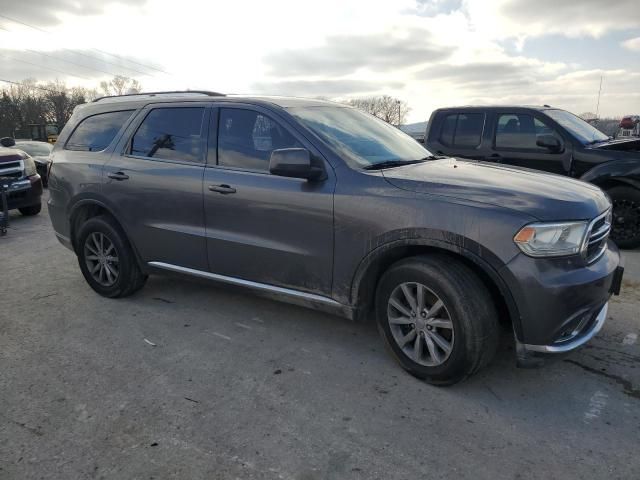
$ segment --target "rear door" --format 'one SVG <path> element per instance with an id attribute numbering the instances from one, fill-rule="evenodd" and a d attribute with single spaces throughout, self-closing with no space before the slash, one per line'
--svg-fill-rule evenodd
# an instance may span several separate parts
<path id="1" fill-rule="evenodd" d="M 485 157 L 482 141 L 486 123 L 486 116 L 485 112 L 474 110 L 472 111 L 445 111 L 439 114 L 434 125 L 434 131 L 429 133 L 429 141 L 428 146 L 434 153 L 461 158 L 476 159 L 481 159 Z"/>
<path id="2" fill-rule="evenodd" d="M 560 134 L 545 121 L 544 117 L 527 112 L 503 111 L 496 113 L 494 122 L 493 151 L 493 156 L 502 163 L 536 169 L 559 174 L 568 174 L 571 161 L 571 147 L 570 142 L 566 142 Z M 541 135 L 553 135 L 561 142 L 561 149 L 556 152 L 537 145 L 537 138 Z"/>
<path id="3" fill-rule="evenodd" d="M 269 162 L 271 151 L 281 148 L 302 147 L 310 150 L 315 160 L 324 163 L 320 153 L 282 118 L 273 112 L 257 106 L 234 106 L 222 106 L 212 112 L 208 160 L 204 175 L 204 198 L 208 255 L 210 271 L 215 274 L 330 296 L 333 267 L 333 197 L 335 178 L 332 169 L 325 163 L 328 179 L 318 181 L 274 176 L 269 173 Z"/>
<path id="4" fill-rule="evenodd" d="M 147 107 L 140 112 L 104 168 L 104 192 L 116 210 L 117 217 L 123 224 L 143 260 L 147 262 L 153 261 L 203 270 L 207 269 L 207 261 L 202 192 L 209 108 L 200 103 L 183 103 L 157 104 Z"/>

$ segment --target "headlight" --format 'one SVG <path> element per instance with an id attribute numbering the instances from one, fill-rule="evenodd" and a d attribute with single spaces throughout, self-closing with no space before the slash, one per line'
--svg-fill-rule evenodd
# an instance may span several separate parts
<path id="1" fill-rule="evenodd" d="M 35 163 L 33 159 L 34 158 L 28 157 L 23 159 L 25 171 L 25 176 L 31 176 L 36 175 L 37 172 Z"/>
<path id="2" fill-rule="evenodd" d="M 584 244 L 585 237 L 588 226 L 588 222 L 582 222 L 552 223 L 540 223 L 530 224 L 522 228 L 514 237 L 514 241 L 523 252 L 528 255 L 534 257 L 549 257 L 570 255 L 580 253 Z"/>

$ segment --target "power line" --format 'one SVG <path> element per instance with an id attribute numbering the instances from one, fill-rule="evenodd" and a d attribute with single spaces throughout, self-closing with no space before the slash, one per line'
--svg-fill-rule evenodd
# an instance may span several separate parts
<path id="1" fill-rule="evenodd" d="M 132 63 L 139 65 L 145 68 L 154 70 L 171 76 L 172 74 L 156 67 L 132 60 L 96 48 L 92 48 L 92 50 L 107 55 Z M 90 55 L 72 51 L 68 49 L 63 49 L 76 54 L 104 62 L 142 74 L 142 75 L 153 76 L 152 74 L 139 71 L 131 67 L 116 64 Z M 0 17 L 10 21 L 27 27 L 53 36 L 53 33 L 49 31 L 22 21 L 0 14 Z"/>
<path id="2" fill-rule="evenodd" d="M 32 49 L 25 48 L 24 50 L 35 54 L 40 55 L 46 58 L 52 58 L 86 69 L 93 70 L 97 72 L 104 73 L 108 75 L 114 76 L 116 75 L 111 72 L 88 66 L 75 62 L 59 57 L 49 53 L 40 52 Z M 7 29 L 0 26 L 0 30 L 2 30 L 11 33 L 11 31 Z"/>
<path id="3" fill-rule="evenodd" d="M 10 59 L 40 68 L 46 69 L 69 76 L 91 81 L 93 79 L 79 75 L 66 72 L 65 71 L 43 65 L 38 64 L 24 60 L 9 56 Z M 3 55 L 6 56 L 6 54 Z"/>

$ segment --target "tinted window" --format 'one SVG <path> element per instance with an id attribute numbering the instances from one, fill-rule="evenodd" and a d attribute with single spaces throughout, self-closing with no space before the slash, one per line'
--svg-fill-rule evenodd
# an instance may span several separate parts
<path id="1" fill-rule="evenodd" d="M 442 126 L 442 131 L 440 140 L 443 144 L 451 146 L 453 145 L 453 141 L 457 119 L 457 113 L 452 115 L 448 115 L 445 119 Z"/>
<path id="2" fill-rule="evenodd" d="M 146 117 L 134 135 L 131 145 L 131 154 L 151 158 L 192 162 L 203 162 L 203 142 L 204 130 L 203 126 L 205 107 L 175 107 L 173 108 L 155 108 Z"/>
<path id="3" fill-rule="evenodd" d="M 452 114 L 447 116 L 444 120 L 440 140 L 445 145 L 466 148 L 474 148 L 480 145 L 484 124 L 484 114 L 480 113 L 465 113 L 461 114 Z"/>
<path id="4" fill-rule="evenodd" d="M 269 117 L 255 111 L 240 109 L 232 109 L 222 108 L 220 112 L 218 144 L 218 161 L 220 165 L 243 169 L 268 171 L 271 152 L 276 149 L 303 147 L 288 131 Z"/>
<path id="5" fill-rule="evenodd" d="M 90 116 L 83 120 L 76 128 L 64 147 L 69 150 L 100 151 L 105 149 L 111 142 L 119 130 L 132 114 L 132 109 L 125 111 L 109 112 Z"/>
<path id="6" fill-rule="evenodd" d="M 501 114 L 498 119 L 495 142 L 496 148 L 540 150 L 541 151 L 549 151 L 545 148 L 536 145 L 538 135 L 555 135 L 560 141 L 561 139 L 554 130 L 543 122 L 529 114 Z"/>

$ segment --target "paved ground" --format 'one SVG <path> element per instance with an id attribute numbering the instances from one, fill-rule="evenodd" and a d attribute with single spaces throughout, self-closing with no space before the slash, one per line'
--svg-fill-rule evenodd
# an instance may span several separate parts
<path id="1" fill-rule="evenodd" d="M 640 344 L 640 251 L 625 255 L 629 277 L 622 296 L 614 300 L 607 325 L 589 347 L 540 370 L 517 370 L 507 336 L 495 363 L 474 378 L 452 388 L 433 388 L 403 373 L 385 353 L 373 327 L 215 287 L 204 282 L 153 276 L 144 290 L 129 299 L 109 300 L 95 295 L 84 282 L 73 255 L 55 241 L 45 212 L 34 219 L 12 215 L 13 228 L 0 244 L 0 479 L 139 479 L 292 478 L 296 479 L 487 478 L 569 478 L 640 479 Z"/>

